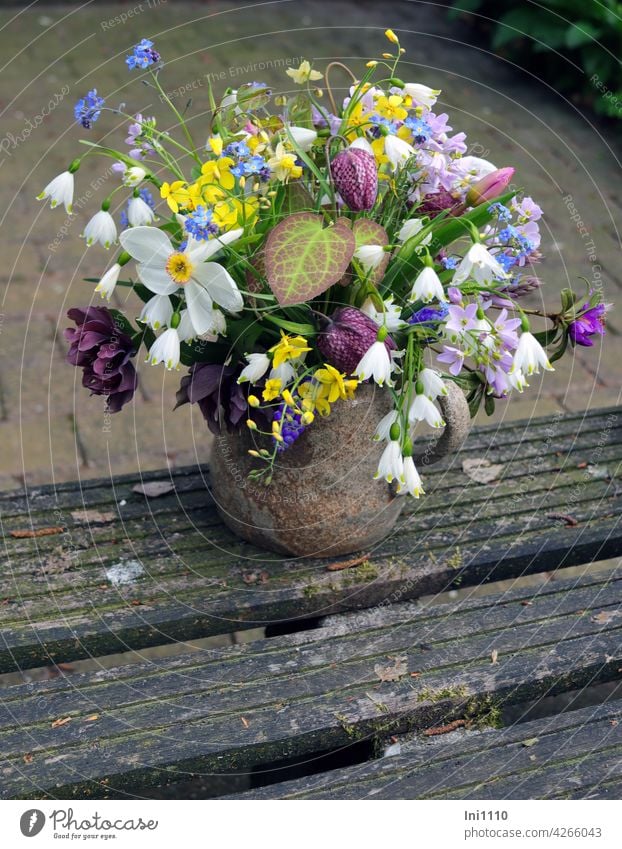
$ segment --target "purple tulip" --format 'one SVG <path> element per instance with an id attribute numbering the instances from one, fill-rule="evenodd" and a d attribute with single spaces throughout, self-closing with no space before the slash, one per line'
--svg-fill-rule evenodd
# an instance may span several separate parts
<path id="1" fill-rule="evenodd" d="M 511 167 L 505 167 L 496 170 L 486 175 L 478 180 L 470 186 L 466 196 L 466 201 L 468 205 L 474 207 L 490 201 L 502 194 L 509 184 L 516 170 Z"/>
<path id="2" fill-rule="evenodd" d="M 376 163 L 373 155 L 364 149 L 354 147 L 350 147 L 335 156 L 331 163 L 331 172 L 336 190 L 350 209 L 355 212 L 372 210 L 375 202 L 378 189 L 378 179 Z"/>
<path id="3" fill-rule="evenodd" d="M 137 375 L 131 359 L 136 353 L 131 337 L 118 327 L 112 314 L 106 307 L 90 306 L 85 309 L 73 308 L 68 311 L 67 316 L 76 323 L 77 328 L 67 328 L 64 332 L 65 339 L 71 344 L 66 360 L 72 365 L 83 368 L 83 385 L 95 395 L 107 396 L 107 410 L 112 413 L 119 412 L 123 406 L 132 399 L 137 387 Z"/>
<path id="4" fill-rule="evenodd" d="M 378 331 L 378 324 L 362 312 L 354 307 L 344 307 L 339 309 L 330 317 L 326 319 L 327 327 L 318 336 L 318 348 L 327 363 L 331 364 L 341 372 L 349 375 L 353 373 L 363 356 L 377 339 Z M 396 346 L 391 337 L 386 336 L 384 343 L 388 351 L 396 350 Z"/>

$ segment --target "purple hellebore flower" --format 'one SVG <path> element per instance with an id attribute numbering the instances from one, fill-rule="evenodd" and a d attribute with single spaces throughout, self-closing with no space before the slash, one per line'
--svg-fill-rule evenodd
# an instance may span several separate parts
<path id="1" fill-rule="evenodd" d="M 237 382 L 241 370 L 240 366 L 213 364 L 198 362 L 192 365 L 187 375 L 182 378 L 179 389 L 176 394 L 177 401 L 175 408 L 187 403 L 197 403 L 211 432 L 217 434 L 224 428 L 230 431 L 236 429 L 247 414 L 247 403 L 245 391 Z"/>
<path id="2" fill-rule="evenodd" d="M 590 347 L 594 344 L 591 338 L 594 334 L 604 335 L 605 331 L 604 317 L 610 305 L 602 303 L 592 307 L 587 302 L 582 308 L 586 311 L 569 324 L 568 329 L 569 336 L 572 342 L 581 346 Z"/>
<path id="3" fill-rule="evenodd" d="M 137 377 L 135 368 L 130 360 L 136 353 L 131 337 L 118 327 L 112 314 L 106 307 L 90 306 L 85 309 L 73 308 L 68 311 L 67 316 L 76 323 L 77 328 L 67 328 L 64 332 L 65 339 L 71 344 L 66 360 L 72 365 L 83 368 L 83 385 L 95 395 L 107 396 L 107 410 L 112 413 L 119 412 L 123 406 L 131 400 L 137 387 Z"/>

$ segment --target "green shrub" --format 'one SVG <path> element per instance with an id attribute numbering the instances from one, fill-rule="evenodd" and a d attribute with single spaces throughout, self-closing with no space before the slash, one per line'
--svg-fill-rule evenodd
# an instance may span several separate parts
<path id="1" fill-rule="evenodd" d="M 455 17 L 468 12 L 472 22 L 487 33 L 492 50 L 520 62 L 533 73 L 580 105 L 590 103 L 597 113 L 618 119 L 622 117 L 622 70 L 619 55 L 622 44 L 622 3 L 615 0 L 538 0 L 537 4 L 531 0 L 506 0 L 501 4 L 487 0 L 454 0 L 450 14 Z"/>

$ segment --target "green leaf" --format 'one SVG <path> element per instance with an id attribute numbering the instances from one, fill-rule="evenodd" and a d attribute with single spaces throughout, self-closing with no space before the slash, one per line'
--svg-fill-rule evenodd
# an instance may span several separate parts
<path id="1" fill-rule="evenodd" d="M 352 258 L 356 244 L 354 235 L 347 221 L 341 218 L 332 226 L 325 227 L 322 216 L 307 212 L 301 212 L 290 216 L 279 223 L 269 234 L 265 248 L 265 263 L 268 282 L 278 302 L 283 306 L 303 303 L 324 292 L 343 276 Z"/>
<path id="2" fill-rule="evenodd" d="M 598 39 L 601 33 L 600 29 L 585 21 L 579 21 L 566 30 L 565 37 L 565 46 L 569 49 L 574 49 L 585 44 L 591 43 Z"/>
<path id="3" fill-rule="evenodd" d="M 290 321 L 271 314 L 266 314 L 265 319 L 271 322 L 277 326 L 292 333 L 305 336 L 312 336 L 317 333 L 316 329 L 312 324 Z"/>
<path id="4" fill-rule="evenodd" d="M 484 408 L 487 415 L 490 416 L 494 414 L 495 408 L 495 400 L 493 396 L 487 394 L 485 397 Z"/>
<path id="5" fill-rule="evenodd" d="M 135 335 L 136 331 L 132 324 L 120 310 L 108 307 L 109 312 L 112 314 L 117 329 L 125 333 L 131 337 Z"/>
<path id="6" fill-rule="evenodd" d="M 562 312 L 565 313 L 572 309 L 578 299 L 578 295 L 574 293 L 572 289 L 568 288 L 563 288 L 560 294 L 561 298 L 561 302 Z"/>

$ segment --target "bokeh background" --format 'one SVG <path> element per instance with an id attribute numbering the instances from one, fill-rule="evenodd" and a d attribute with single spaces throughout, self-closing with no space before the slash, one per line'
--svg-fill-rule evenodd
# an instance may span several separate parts
<path id="1" fill-rule="evenodd" d="M 94 86 L 110 105 L 124 104 L 127 112 L 157 116 L 164 126 L 172 126 L 164 104 L 126 68 L 124 57 L 143 36 L 153 39 L 165 62 L 164 86 L 190 118 L 196 138 L 208 136 L 208 78 L 219 92 L 248 80 L 265 80 L 277 93 L 289 90 L 284 61 L 310 58 L 320 68 L 332 60 L 344 61 L 358 73 L 366 61 L 386 49 L 383 31 L 388 25 L 398 32 L 406 51 L 401 76 L 442 90 L 440 103 L 455 131 L 465 130 L 470 153 L 517 169 L 516 181 L 544 207 L 541 277 L 544 285 L 531 301 L 556 307 L 563 286 L 581 286 L 581 276 L 617 306 L 610 313 L 608 335 L 591 348 L 578 348 L 524 394 L 497 406 L 493 421 L 610 405 L 619 401 L 622 354 L 622 324 L 619 220 L 622 206 L 619 141 L 622 94 L 617 90 L 621 63 L 606 39 L 620 43 L 621 21 L 607 11 L 617 4 L 592 2 L 496 3 L 463 0 L 452 12 L 450 3 L 282 0 L 261 3 L 183 2 L 176 0 L 133 0 L 117 2 L 3 4 L 0 13 L 0 173 L 2 250 L 0 276 L 0 488 L 8 488 L 206 461 L 210 442 L 199 413 L 187 407 L 173 414 L 174 396 L 181 374 L 140 364 L 140 390 L 133 405 L 117 416 L 105 416 L 102 398 L 90 398 L 80 384 L 80 373 L 64 363 L 66 347 L 62 334 L 69 306 L 84 306 L 93 299 L 93 285 L 83 278 L 100 276 L 115 255 L 95 246 L 87 250 L 78 234 L 118 179 L 108 172 L 110 161 L 95 158 L 78 173 L 74 216 L 42 206 L 34 198 L 81 151 L 80 137 L 124 147 L 121 119 L 107 112 L 89 133 L 74 124 L 73 103 Z"/>

